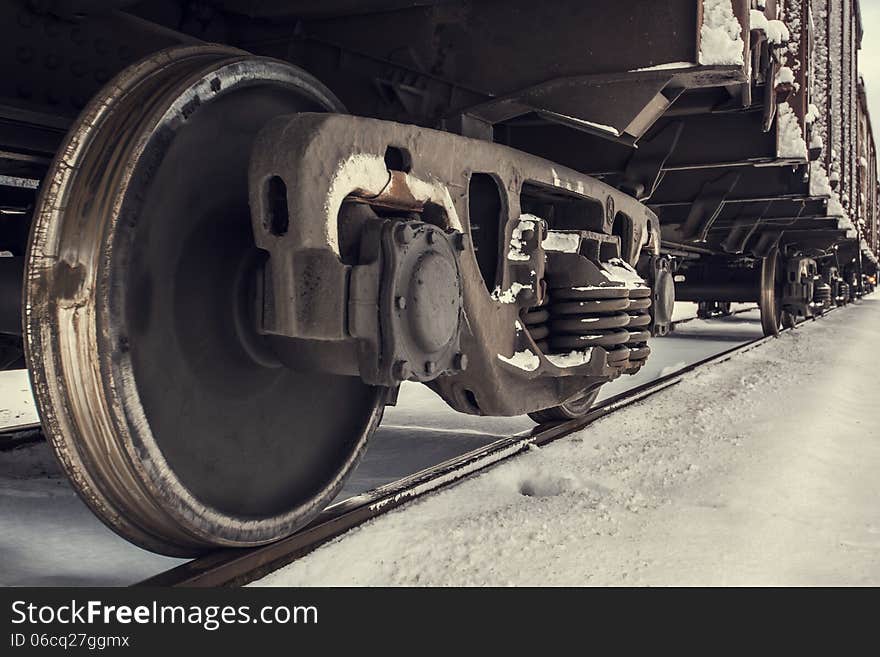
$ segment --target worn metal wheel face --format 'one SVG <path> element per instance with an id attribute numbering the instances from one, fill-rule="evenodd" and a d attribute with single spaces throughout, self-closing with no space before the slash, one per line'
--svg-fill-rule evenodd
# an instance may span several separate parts
<path id="1" fill-rule="evenodd" d="M 222 47 L 206 46 L 167 50 L 125 71 L 92 102 L 71 131 L 45 181 L 31 237 L 26 276 L 26 341 L 33 386 L 47 434 L 76 489 L 102 520 L 133 543 L 161 553 L 187 556 L 213 547 L 254 545 L 282 538 L 309 520 L 335 496 L 381 418 L 385 389 L 368 386 L 356 378 L 295 372 L 279 365 L 254 328 L 253 271 L 262 259 L 254 244 L 248 206 L 247 173 L 251 140 L 273 116 L 301 111 L 342 111 L 338 101 L 314 79 L 292 66 Z"/>
<path id="2" fill-rule="evenodd" d="M 781 261 L 781 255 L 778 249 L 774 248 L 762 261 L 760 283 L 759 306 L 764 336 L 779 335 L 782 319 L 781 294 L 785 273 Z"/>
<path id="3" fill-rule="evenodd" d="M 600 391 L 600 387 L 596 387 L 560 405 L 532 413 L 529 413 L 530 418 L 539 423 L 544 423 L 564 421 L 582 417 L 588 413 L 592 407 Z"/>

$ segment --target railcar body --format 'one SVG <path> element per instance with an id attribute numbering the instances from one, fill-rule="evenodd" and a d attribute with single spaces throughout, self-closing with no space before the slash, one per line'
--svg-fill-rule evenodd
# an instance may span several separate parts
<path id="1" fill-rule="evenodd" d="M 586 414 L 602 383 L 639 370 L 650 355 L 649 338 L 669 330 L 674 299 L 697 301 L 707 317 L 740 300 L 759 303 L 765 333 L 871 290 L 878 271 L 877 156 L 857 61 L 862 29 L 856 0 L 553 0 L 387 0 L 265 1 L 4 0 L 0 5 L 6 73 L 0 80 L 0 257 L 0 331 L 7 368 L 27 361 L 45 429 L 77 490 L 108 525 L 140 546 L 173 555 L 273 541 L 309 521 L 338 491 L 403 380 L 424 382 L 461 413 L 531 416 L 540 422 Z"/>

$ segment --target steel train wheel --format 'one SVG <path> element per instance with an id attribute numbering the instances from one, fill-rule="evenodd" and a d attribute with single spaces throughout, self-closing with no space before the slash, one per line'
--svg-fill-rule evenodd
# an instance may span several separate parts
<path id="1" fill-rule="evenodd" d="M 254 329 L 250 280 L 261 253 L 254 247 L 248 207 L 247 172 L 251 140 L 273 116 L 301 111 L 343 111 L 337 99 L 313 78 L 292 66 L 222 47 L 206 46 L 167 50 L 128 69 L 102 91 L 75 124 L 49 172 L 35 217 L 27 261 L 25 332 L 32 383 L 46 431 L 75 488 L 100 518 L 122 536 L 147 549 L 171 555 L 189 555 L 219 546 L 245 546 L 269 542 L 289 534 L 314 516 L 336 495 L 382 416 L 384 391 L 351 377 L 299 373 L 279 366 Z"/>
<path id="2" fill-rule="evenodd" d="M 539 411 L 529 413 L 529 417 L 537 423 L 542 424 L 553 422 L 565 421 L 578 418 L 585 415 L 589 412 L 599 393 L 600 388 L 597 387 L 582 394 L 560 405 Z"/>
<path id="3" fill-rule="evenodd" d="M 762 259 L 759 298 L 759 306 L 761 317 L 762 329 L 765 336 L 778 335 L 783 319 L 783 312 L 781 304 L 781 297 L 785 273 L 780 261 L 781 257 L 779 250 L 774 248 L 769 254 Z"/>

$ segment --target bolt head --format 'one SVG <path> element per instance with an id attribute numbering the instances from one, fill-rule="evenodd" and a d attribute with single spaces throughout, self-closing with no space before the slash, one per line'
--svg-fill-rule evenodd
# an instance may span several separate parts
<path id="1" fill-rule="evenodd" d="M 426 234 L 426 240 L 428 244 L 433 245 L 437 242 L 437 235 L 435 231 L 429 229 Z"/>
<path id="2" fill-rule="evenodd" d="M 398 296 L 397 298 L 396 296 L 395 303 L 396 307 L 400 310 L 404 310 L 405 309 L 407 304 L 406 299 L 406 298 L 402 296 Z"/>
<path id="3" fill-rule="evenodd" d="M 402 381 L 409 379 L 412 373 L 411 369 L 408 362 L 404 360 L 400 360 L 395 363 L 392 369 L 392 373 L 395 378 Z"/>
<path id="4" fill-rule="evenodd" d="M 455 249 L 459 251 L 463 251 L 467 249 L 468 245 L 468 236 L 465 234 L 456 232 L 453 236 L 452 242 Z"/>
<path id="5" fill-rule="evenodd" d="M 424 366 L 425 372 L 430 375 L 435 373 L 437 369 L 437 364 L 432 361 L 427 361 Z"/>
<path id="6" fill-rule="evenodd" d="M 463 371 L 467 369 L 468 363 L 468 358 L 466 354 L 460 352 L 454 355 L 453 362 L 453 366 L 456 370 Z"/>
<path id="7" fill-rule="evenodd" d="M 398 243 L 404 245 L 409 244 L 413 239 L 415 235 L 415 231 L 409 224 L 403 223 L 396 228 L 395 237 Z"/>

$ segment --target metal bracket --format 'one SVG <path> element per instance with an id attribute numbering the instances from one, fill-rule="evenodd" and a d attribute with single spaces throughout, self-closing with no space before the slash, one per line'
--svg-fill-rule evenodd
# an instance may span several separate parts
<path id="1" fill-rule="evenodd" d="M 675 149 L 685 126 L 683 121 L 676 121 L 669 124 L 649 141 L 640 142 L 639 148 L 634 151 L 626 167 L 620 188 L 640 200 L 650 199 L 661 179 L 664 165 Z"/>
<path id="2" fill-rule="evenodd" d="M 740 254 L 744 252 L 746 243 L 754 234 L 760 225 L 759 221 L 740 220 L 735 221 L 724 240 L 720 243 L 722 247 L 727 253 Z"/>
<path id="3" fill-rule="evenodd" d="M 730 172 L 715 180 L 707 182 L 691 206 L 688 216 L 682 228 L 682 237 L 685 241 L 702 242 L 706 241 L 708 233 L 720 213 L 727 198 L 739 182 L 741 176 L 740 172 Z"/>
<path id="4" fill-rule="evenodd" d="M 782 237 L 782 231 L 769 231 L 761 234 L 761 235 L 752 251 L 754 256 L 760 258 L 766 257 L 773 249 L 777 248 Z"/>

